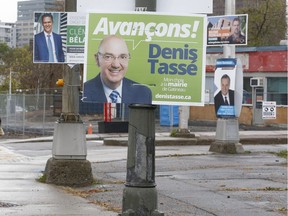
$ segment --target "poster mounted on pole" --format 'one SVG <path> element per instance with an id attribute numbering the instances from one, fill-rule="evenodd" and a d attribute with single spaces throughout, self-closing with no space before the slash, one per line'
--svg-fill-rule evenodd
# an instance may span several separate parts
<path id="1" fill-rule="evenodd" d="M 142 103 L 140 95 L 134 94 L 136 92 L 145 92 L 148 96 L 150 90 L 151 98 L 150 103 L 155 104 L 178 105 L 193 105 L 204 106 L 204 97 L 206 46 L 207 37 L 206 30 L 206 15 L 178 15 L 151 13 L 147 12 L 143 13 L 138 12 L 124 13 L 112 13 L 96 12 L 94 13 L 89 13 L 87 18 L 86 33 L 84 74 L 83 101 L 96 103 L 111 102 L 108 92 L 112 92 L 112 88 L 104 73 L 106 65 L 112 77 L 113 67 L 116 77 L 117 70 L 121 71 L 121 67 L 126 69 L 123 76 L 123 80 L 120 84 L 115 86 L 120 90 L 117 97 L 117 103 Z M 118 39 L 125 42 L 126 49 L 121 52 L 114 53 L 100 46 L 105 38 L 110 37 L 115 34 Z M 96 84 L 102 85 L 97 90 L 95 90 Z M 127 83 L 133 88 L 124 88 Z M 138 98 L 134 102 L 133 97 Z M 125 92 L 128 89 L 129 93 Z"/>
<path id="2" fill-rule="evenodd" d="M 207 31 L 208 36 L 207 41 L 207 45 L 210 46 L 219 46 L 227 44 L 230 45 L 247 45 L 248 22 L 248 15 L 246 14 L 241 14 L 240 15 L 236 15 L 214 16 L 209 16 L 208 18 Z"/>
<path id="3" fill-rule="evenodd" d="M 84 63 L 84 52 L 85 33 L 86 15 L 85 13 L 67 12 L 34 12 L 34 30 L 33 53 L 33 63 L 72 63 L 79 64 Z"/>

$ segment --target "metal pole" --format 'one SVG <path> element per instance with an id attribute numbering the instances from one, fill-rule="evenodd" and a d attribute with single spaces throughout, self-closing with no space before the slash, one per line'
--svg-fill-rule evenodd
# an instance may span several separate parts
<path id="1" fill-rule="evenodd" d="M 24 136 L 25 133 L 25 115 L 26 117 L 25 113 L 26 109 L 25 108 L 25 100 L 26 102 L 25 97 L 25 93 L 23 93 L 23 101 L 22 105 L 23 109 L 22 118 L 23 116 L 22 120 L 23 124 L 22 122 L 22 132 Z"/>
<path id="2" fill-rule="evenodd" d="M 80 65 L 78 64 L 72 65 L 72 66 L 67 64 L 66 66 L 65 64 L 64 75 L 64 84 L 62 94 L 62 113 L 60 119 L 60 121 L 65 122 L 81 122 L 79 114 L 79 99 L 80 77 Z M 65 0 L 65 11 L 68 12 L 76 12 L 77 10 L 77 0 Z"/>
<path id="3" fill-rule="evenodd" d="M 235 45 L 224 45 L 223 48 L 223 52 L 224 58 L 235 58 Z M 225 0 L 225 15 L 228 15 L 235 14 L 235 0 Z"/>
<path id="4" fill-rule="evenodd" d="M 45 119 L 46 111 L 45 113 L 46 109 L 46 91 L 43 96 L 44 97 L 43 104 L 43 117 L 42 130 L 43 130 L 42 133 L 44 137 L 45 133 L 45 131 L 44 133 L 45 129 L 45 125 L 44 127 L 45 123 Z"/>
<path id="5" fill-rule="evenodd" d="M 77 0 L 65 0 L 65 11 L 68 12 L 76 12 L 77 10 Z"/>
<path id="6" fill-rule="evenodd" d="M 145 11 L 156 11 L 156 0 L 137 0 L 135 1 L 136 9 L 136 10 Z M 139 9 L 141 8 L 142 10 Z"/>
<path id="7" fill-rule="evenodd" d="M 12 76 L 12 72 L 10 67 L 9 81 L 9 95 L 11 98 L 12 88 L 12 80 L 11 82 Z"/>
<path id="8" fill-rule="evenodd" d="M 8 127 L 9 119 L 9 117 L 11 113 L 11 102 L 12 86 L 12 72 L 10 67 L 9 82 L 9 90 L 6 107 L 6 114 L 7 118 L 6 116 L 7 122 L 6 127 Z"/>
<path id="9" fill-rule="evenodd" d="M 210 145 L 210 147 L 209 151 L 221 153 L 231 153 L 233 154 L 238 153 L 242 153 L 245 151 L 244 150 L 241 143 L 239 143 L 239 123 L 237 118 L 226 119 L 224 118 L 218 118 L 217 120 L 216 133 L 215 142 Z M 224 45 L 223 50 L 224 58 L 235 58 L 235 45 Z M 235 0 L 225 0 L 225 15 L 228 15 L 235 14 Z"/>

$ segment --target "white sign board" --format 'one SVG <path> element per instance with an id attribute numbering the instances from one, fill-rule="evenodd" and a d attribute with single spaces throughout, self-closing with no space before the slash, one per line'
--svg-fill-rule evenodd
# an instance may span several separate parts
<path id="1" fill-rule="evenodd" d="M 88 12 L 94 10 L 100 11 L 98 10 L 107 11 L 134 11 L 135 9 L 135 0 L 90 0 L 78 0 L 77 3 L 77 12 Z"/>
<path id="2" fill-rule="evenodd" d="M 262 119 L 276 119 L 276 102 L 274 101 L 262 101 Z"/>
<path id="3" fill-rule="evenodd" d="M 194 0 L 157 0 L 156 9 L 157 12 L 164 12 L 183 13 L 197 13 L 208 14 L 213 13 L 213 1 L 211 0 L 200 0 L 202 1 Z"/>

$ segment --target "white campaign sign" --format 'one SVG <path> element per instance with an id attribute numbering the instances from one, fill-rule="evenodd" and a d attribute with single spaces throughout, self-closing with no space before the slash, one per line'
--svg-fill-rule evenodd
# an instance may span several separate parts
<path id="1" fill-rule="evenodd" d="M 262 104 L 262 119 L 276 119 L 276 102 L 274 101 L 263 101 Z"/>

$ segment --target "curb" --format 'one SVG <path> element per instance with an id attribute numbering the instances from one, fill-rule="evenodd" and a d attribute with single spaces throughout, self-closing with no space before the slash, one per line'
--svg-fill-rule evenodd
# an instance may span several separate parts
<path id="1" fill-rule="evenodd" d="M 214 137 L 213 139 L 208 137 L 207 138 L 203 137 L 199 138 L 185 138 L 161 137 L 157 137 L 155 140 L 155 145 L 158 146 L 177 146 L 198 145 L 210 145 L 215 142 L 215 141 Z M 240 138 L 240 143 L 243 144 L 263 145 L 264 144 L 287 144 L 287 137 L 283 138 L 277 138 L 274 137 L 270 138 Z M 128 138 L 121 137 L 123 138 L 104 138 L 103 140 L 103 144 L 109 146 L 127 146 L 128 144 Z"/>

